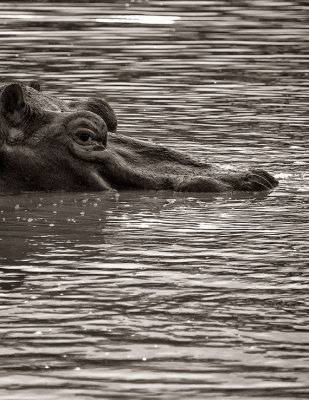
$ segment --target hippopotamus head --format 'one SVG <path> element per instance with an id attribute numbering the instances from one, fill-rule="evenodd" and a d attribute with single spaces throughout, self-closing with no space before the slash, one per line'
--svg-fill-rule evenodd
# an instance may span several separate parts
<path id="1" fill-rule="evenodd" d="M 54 102 L 51 98 L 38 93 L 39 88 L 25 87 L 17 83 L 13 83 L 3 87 L 0 97 L 0 145 L 1 153 L 0 162 L 2 185 L 14 188 L 24 190 L 43 190 L 66 189 L 71 190 L 87 187 L 87 168 L 82 163 L 78 164 L 78 160 L 88 160 L 91 153 L 104 150 L 107 142 L 108 126 L 112 130 L 116 130 L 116 119 L 112 109 L 106 102 L 102 103 L 101 99 L 92 105 L 91 101 L 84 102 L 84 107 L 81 107 L 81 102 L 67 104 L 58 100 Z M 93 171 L 89 171 L 92 176 Z"/>
<path id="2" fill-rule="evenodd" d="M 32 147 L 37 146 L 44 146 L 47 141 L 60 144 L 69 148 L 76 147 L 82 150 L 96 149 L 97 148 L 104 149 L 107 141 L 107 126 L 103 118 L 93 112 L 85 110 L 78 111 L 72 110 L 60 112 L 47 110 L 35 104 L 31 104 L 25 100 L 23 89 L 20 84 L 11 84 L 3 88 L 0 99 L 1 115 L 0 113 L 1 139 L 10 145 L 28 146 Z"/>
<path id="3" fill-rule="evenodd" d="M 0 93 L 0 193 L 40 190 L 103 190 L 115 188 L 169 189 L 179 191 L 200 191 L 213 192 L 232 190 L 268 190 L 276 186 L 277 181 L 265 171 L 259 169 L 248 171 L 228 171 L 197 160 L 185 154 L 151 143 L 116 134 L 117 121 L 113 110 L 107 102 L 99 98 L 91 98 L 70 102 L 62 101 L 40 91 L 40 86 L 32 84 L 30 88 L 16 83 L 4 85 Z"/>

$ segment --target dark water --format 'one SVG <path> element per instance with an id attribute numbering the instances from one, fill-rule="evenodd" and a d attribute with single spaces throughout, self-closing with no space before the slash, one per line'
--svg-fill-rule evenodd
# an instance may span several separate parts
<path id="1" fill-rule="evenodd" d="M 103 93 L 113 105 L 119 118 L 119 132 L 143 138 L 148 138 L 220 163 L 235 165 L 251 164 L 267 169 L 280 179 L 280 186 L 270 194 L 178 194 L 171 192 L 128 191 L 119 193 L 41 193 L 0 197 L 0 398 L 5 400 L 132 399 L 278 399 L 307 399 L 309 395 L 308 264 L 309 201 L 308 144 L 309 4 L 304 1 L 223 1 L 130 1 L 90 3 L 0 2 L 0 64 L 2 81 L 41 79 L 44 88 L 64 98 Z"/>

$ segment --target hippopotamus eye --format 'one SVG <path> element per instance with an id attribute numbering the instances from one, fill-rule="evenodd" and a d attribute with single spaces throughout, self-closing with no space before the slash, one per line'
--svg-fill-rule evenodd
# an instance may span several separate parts
<path id="1" fill-rule="evenodd" d="M 86 142 L 91 138 L 89 134 L 87 133 L 82 133 L 78 134 L 79 139 L 84 142 Z"/>

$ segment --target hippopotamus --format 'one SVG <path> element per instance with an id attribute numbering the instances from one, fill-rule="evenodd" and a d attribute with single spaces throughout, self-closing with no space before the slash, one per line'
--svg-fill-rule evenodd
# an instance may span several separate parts
<path id="1" fill-rule="evenodd" d="M 93 191 L 131 189 L 147 189 L 189 192 L 260 191 L 273 189 L 279 182 L 271 175 L 262 169 L 248 169 L 240 170 L 221 168 L 191 156 L 184 152 L 174 150 L 151 141 L 145 141 L 117 133 L 117 119 L 111 106 L 103 98 L 93 97 L 71 101 L 64 101 L 40 90 L 40 86 L 36 81 L 28 86 L 17 82 L 14 82 L 0 86 L 0 193 L 15 193 L 33 191 Z"/>

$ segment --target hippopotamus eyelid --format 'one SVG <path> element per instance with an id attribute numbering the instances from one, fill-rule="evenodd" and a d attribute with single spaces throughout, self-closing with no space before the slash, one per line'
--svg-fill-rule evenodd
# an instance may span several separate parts
<path id="1" fill-rule="evenodd" d="M 71 123 L 72 128 L 82 127 L 90 129 L 96 130 L 98 129 L 98 125 L 101 125 L 97 123 L 99 122 L 92 120 L 78 117 L 74 120 L 70 121 Z M 102 119 L 102 122 L 102 126 L 104 122 Z"/>
<path id="2" fill-rule="evenodd" d="M 101 145 L 96 145 L 98 146 L 94 146 L 93 149 L 95 151 L 100 151 L 105 150 L 105 147 Z"/>

